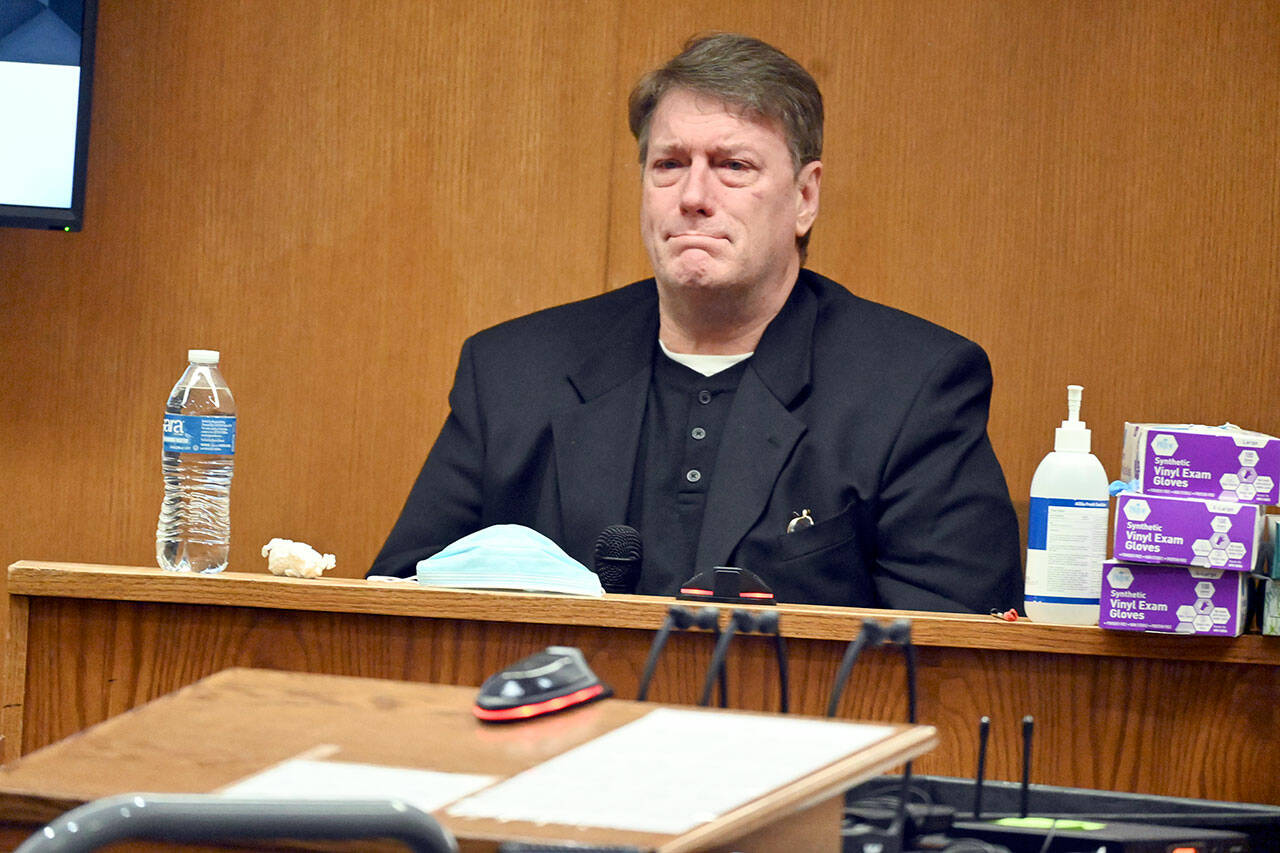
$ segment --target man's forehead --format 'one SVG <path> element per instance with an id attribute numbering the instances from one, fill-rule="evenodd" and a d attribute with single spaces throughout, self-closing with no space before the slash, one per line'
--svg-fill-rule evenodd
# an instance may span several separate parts
<path id="1" fill-rule="evenodd" d="M 678 88 L 665 93 L 656 106 L 650 128 L 650 145 L 662 144 L 661 131 L 666 123 L 660 120 L 678 114 L 681 119 L 696 122 L 701 118 L 711 122 L 727 115 L 734 119 L 737 126 L 729 128 L 729 137 L 752 135 L 755 130 L 764 130 L 776 136 L 786 145 L 786 136 L 780 124 L 750 106 L 725 99 L 715 94 L 682 88 Z"/>

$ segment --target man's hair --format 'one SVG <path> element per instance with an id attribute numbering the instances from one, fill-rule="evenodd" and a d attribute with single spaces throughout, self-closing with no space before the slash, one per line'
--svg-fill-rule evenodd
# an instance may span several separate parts
<path id="1" fill-rule="evenodd" d="M 779 50 L 757 39 L 732 33 L 693 36 L 686 44 L 682 52 L 660 67 L 645 74 L 632 90 L 629 100 L 629 126 L 639 145 L 640 164 L 646 161 L 650 121 L 661 99 L 672 90 L 686 90 L 711 96 L 727 104 L 756 114 L 779 125 L 783 130 L 797 175 L 803 166 L 821 158 L 823 139 L 823 100 L 816 82 L 802 66 Z M 796 241 L 803 261 L 809 240 L 807 233 Z"/>

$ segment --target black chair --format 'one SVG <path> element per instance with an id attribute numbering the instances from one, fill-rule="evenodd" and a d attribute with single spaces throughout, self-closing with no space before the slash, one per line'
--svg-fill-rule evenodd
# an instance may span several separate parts
<path id="1" fill-rule="evenodd" d="M 276 839 L 301 840 L 343 840 L 385 838 L 400 841 L 416 853 L 457 853 L 456 840 L 432 817 L 418 808 L 398 800 L 355 800 L 238 799 L 211 795 L 187 795 L 133 793 L 101 799 L 69 811 L 26 840 L 14 853 L 86 853 L 118 841 L 141 840 L 180 843 L 216 843 Z"/>

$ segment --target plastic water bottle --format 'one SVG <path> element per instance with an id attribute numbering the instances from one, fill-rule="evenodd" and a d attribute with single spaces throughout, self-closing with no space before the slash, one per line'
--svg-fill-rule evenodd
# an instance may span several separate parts
<path id="1" fill-rule="evenodd" d="M 156 554 L 159 565 L 165 570 L 216 574 L 227 567 L 230 543 L 230 486 L 233 470 L 236 424 L 235 400 L 218 368 L 219 351 L 191 349 L 188 353 L 188 366 L 170 394 L 165 408 L 162 455 L 164 495 L 156 533 Z"/>
<path id="2" fill-rule="evenodd" d="M 1110 485 L 1100 462 L 1091 452 L 1091 432 L 1079 418 L 1083 387 L 1071 384 L 1068 388 L 1068 417 L 1055 432 L 1055 449 L 1039 465 L 1031 482 L 1028 545 L 1025 584 L 1025 610 L 1033 621 L 1094 625 L 1099 621 L 1099 605 L 1103 563 L 1105 559 Z"/>

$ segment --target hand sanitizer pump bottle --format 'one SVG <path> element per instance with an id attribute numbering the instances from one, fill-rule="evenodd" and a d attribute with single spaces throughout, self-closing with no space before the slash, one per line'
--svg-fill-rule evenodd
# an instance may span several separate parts
<path id="1" fill-rule="evenodd" d="M 1100 461 L 1091 452 L 1091 432 L 1079 418 L 1083 386 L 1069 385 L 1068 389 L 1068 417 L 1055 432 L 1054 450 L 1045 457 L 1036 470 L 1031 485 L 1027 559 L 1025 581 L 1025 608 L 1028 617 L 1034 621 L 1072 624 L 1095 625 L 1099 622 L 1099 601 L 1108 521 L 1109 483 Z"/>

